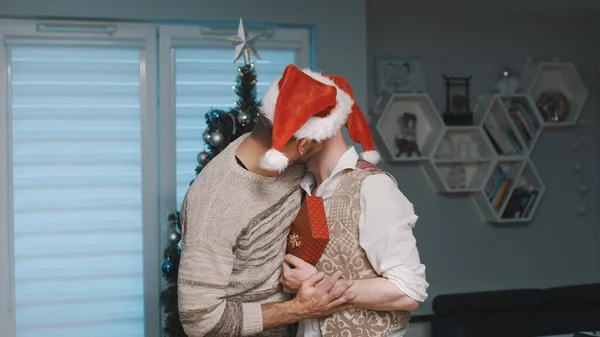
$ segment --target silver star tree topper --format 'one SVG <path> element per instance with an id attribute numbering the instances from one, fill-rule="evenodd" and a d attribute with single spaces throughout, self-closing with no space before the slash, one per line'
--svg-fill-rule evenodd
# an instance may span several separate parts
<path id="1" fill-rule="evenodd" d="M 254 44 L 258 38 L 262 37 L 263 33 L 259 34 L 251 33 L 247 34 L 244 26 L 242 18 L 240 18 L 237 35 L 225 37 L 225 39 L 231 42 L 235 45 L 234 64 L 240 58 L 243 53 L 244 56 L 245 64 L 250 66 L 251 62 L 250 59 L 250 55 L 251 55 L 260 60 L 259 56 L 255 49 Z"/>

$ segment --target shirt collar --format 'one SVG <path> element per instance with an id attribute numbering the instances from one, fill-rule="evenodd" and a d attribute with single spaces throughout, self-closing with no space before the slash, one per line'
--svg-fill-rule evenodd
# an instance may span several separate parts
<path id="1" fill-rule="evenodd" d="M 352 145 L 340 158 L 331 173 L 330 176 L 323 181 L 322 186 L 328 183 L 330 179 L 343 172 L 350 169 L 351 170 L 355 169 L 359 156 L 355 148 Z M 300 183 L 301 188 L 310 194 L 315 183 L 315 179 L 313 174 L 309 170 Z"/>

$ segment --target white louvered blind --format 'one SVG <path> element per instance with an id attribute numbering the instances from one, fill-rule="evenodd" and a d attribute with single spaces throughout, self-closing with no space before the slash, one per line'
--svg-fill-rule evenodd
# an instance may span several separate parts
<path id="1" fill-rule="evenodd" d="M 142 231 L 141 147 L 140 126 L 140 50 L 118 47 L 15 46 L 10 46 L 13 180 L 14 232 L 14 266 L 17 337 L 144 336 Z"/>
<path id="2" fill-rule="evenodd" d="M 233 64 L 232 59 L 233 54 L 231 46 L 221 48 L 175 48 L 175 102 L 176 124 L 176 183 L 177 205 L 180 206 L 189 187 L 189 182 L 195 178 L 196 157 L 198 153 L 203 150 L 203 134 L 206 127 L 205 120 L 205 113 L 211 108 L 227 110 L 233 106 L 238 97 L 232 88 L 235 84 L 238 67 L 243 65 L 243 57 L 237 64 Z M 261 100 L 271 82 L 280 77 L 285 67 L 289 64 L 295 64 L 297 49 L 259 49 L 261 60 L 254 61 L 257 74 L 257 96 Z"/>

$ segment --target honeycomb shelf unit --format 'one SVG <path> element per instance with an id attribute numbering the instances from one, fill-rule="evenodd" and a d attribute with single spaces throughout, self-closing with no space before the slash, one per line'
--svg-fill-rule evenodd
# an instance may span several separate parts
<path id="1" fill-rule="evenodd" d="M 401 94 L 384 94 L 378 99 L 375 107 L 377 114 L 372 120 L 373 129 L 385 159 L 400 164 L 415 163 L 420 165 L 433 189 L 440 194 L 456 194 L 470 197 L 486 222 L 500 224 L 526 223 L 532 221 L 545 193 L 545 187 L 530 159 L 541 133 L 548 128 L 573 126 L 577 123 L 588 96 L 587 90 L 573 63 L 546 62 L 527 65 L 520 80 L 522 91 L 514 94 L 490 94 L 479 97 L 481 112 L 476 117 L 476 126 L 445 126 L 427 93 Z M 422 153 L 420 157 L 403 157 L 397 155 L 396 138 L 400 131 L 399 126 L 404 112 L 410 112 L 416 115 L 417 144 Z M 535 100 L 546 91 L 561 91 L 568 100 L 570 111 L 564 121 L 547 121 Z"/>
<path id="2" fill-rule="evenodd" d="M 573 63 L 567 62 L 541 62 L 526 66 L 521 77 L 521 91 L 531 96 L 533 101 L 537 102 L 542 94 L 548 92 L 560 92 L 565 96 L 568 102 L 568 112 L 567 117 L 563 120 L 556 120 L 552 121 L 552 116 L 544 116 L 544 114 L 540 114 L 544 127 L 559 127 L 572 126 L 576 124 L 588 98 L 588 91 L 577 69 Z"/>
<path id="3" fill-rule="evenodd" d="M 516 159 L 496 162 L 492 171 L 483 188 L 474 194 L 472 197 L 474 203 L 483 217 L 489 222 L 494 223 L 522 223 L 531 221 L 545 192 L 545 188 L 532 163 L 528 160 L 522 160 Z"/>
<path id="4" fill-rule="evenodd" d="M 481 187 L 489 171 L 493 159 L 491 146 L 482 133 L 481 128 L 474 126 L 468 126 L 464 127 L 456 126 L 449 126 L 444 128 L 443 135 L 439 140 L 432 158 L 428 162 L 424 163 L 423 169 L 425 170 L 429 180 L 434 189 L 441 193 L 470 193 L 478 191 Z M 455 174 L 460 174 L 462 170 L 463 179 L 454 179 Z"/>

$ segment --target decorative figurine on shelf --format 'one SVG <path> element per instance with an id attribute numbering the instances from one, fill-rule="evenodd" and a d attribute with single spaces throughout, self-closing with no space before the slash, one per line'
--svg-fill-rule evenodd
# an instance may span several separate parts
<path id="1" fill-rule="evenodd" d="M 396 138 L 395 142 L 397 149 L 396 157 L 400 157 L 404 155 L 408 157 L 417 156 L 421 156 L 421 153 L 418 147 L 417 141 L 417 137 L 416 128 L 417 118 L 415 114 L 407 112 L 404 112 L 400 118 L 397 120 L 400 125 L 400 131 Z"/>
<path id="2" fill-rule="evenodd" d="M 506 68 L 501 71 L 499 80 L 496 84 L 498 92 L 504 95 L 511 95 L 515 94 L 520 87 L 518 76 L 518 74 L 516 70 L 510 68 Z"/>
<path id="3" fill-rule="evenodd" d="M 457 165 L 453 165 L 448 173 L 447 177 L 447 181 L 448 185 L 451 189 L 455 189 L 466 188 L 466 171 L 463 166 Z"/>
<path id="4" fill-rule="evenodd" d="M 456 126 L 473 125 L 473 112 L 471 108 L 469 93 L 471 76 L 465 77 L 448 77 L 443 75 L 446 87 L 446 110 L 443 115 L 443 118 L 446 125 Z"/>
<path id="5" fill-rule="evenodd" d="M 562 122 L 566 120 L 570 112 L 570 105 L 568 100 L 566 96 L 561 92 L 557 90 L 552 90 L 550 91 L 546 91 L 541 94 L 537 100 L 537 106 L 545 121 L 548 122 Z"/>

